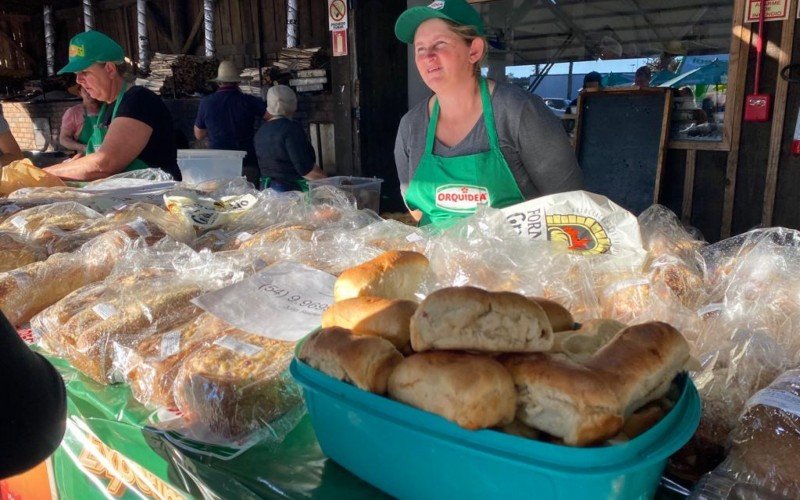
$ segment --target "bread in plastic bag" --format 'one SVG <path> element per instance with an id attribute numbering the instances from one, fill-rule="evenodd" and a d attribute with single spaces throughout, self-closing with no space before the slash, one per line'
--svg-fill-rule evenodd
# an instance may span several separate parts
<path id="1" fill-rule="evenodd" d="M 76 202 L 60 202 L 31 208 L 17 213 L 12 217 L 0 223 L 0 231 L 8 231 L 19 235 L 28 241 L 32 242 L 45 248 L 56 243 L 60 239 L 66 236 L 69 232 L 77 230 L 90 221 L 102 219 L 102 215 Z"/>
<path id="2" fill-rule="evenodd" d="M 183 360 L 201 346 L 203 341 L 216 338 L 223 334 L 223 330 L 210 314 L 205 313 L 179 326 L 146 338 L 134 346 L 115 344 L 114 362 L 115 368 L 119 370 L 130 385 L 134 397 L 143 404 L 153 407 L 176 408 L 173 393 L 173 385 Z"/>
<path id="3" fill-rule="evenodd" d="M 1 173 L 0 178 L 0 196 L 7 196 L 17 190 L 26 187 L 56 187 L 65 185 L 61 179 L 37 167 L 28 159 L 24 159 L 11 162 L 0 169 Z"/>
<path id="4" fill-rule="evenodd" d="M 179 410 L 192 427 L 206 429 L 213 435 L 225 439 L 233 439 L 268 426 L 302 402 L 299 387 L 294 383 L 286 370 L 293 356 L 294 343 L 272 340 L 262 336 L 249 334 L 231 327 L 226 330 L 224 335 L 191 353 L 182 363 L 174 385 L 174 396 Z"/>
<path id="5" fill-rule="evenodd" d="M 124 253 L 132 248 L 137 241 L 144 245 L 153 243 L 152 233 L 156 230 L 143 220 L 134 225 L 125 225 L 96 237 L 83 245 L 79 250 L 71 253 L 57 253 L 42 261 L 34 263 L 0 274 L 0 308 L 13 325 L 19 326 L 25 323 L 34 315 L 63 298 L 73 291 L 86 285 L 105 279 Z M 142 231 L 151 236 L 150 240 L 141 236 Z"/>
<path id="6" fill-rule="evenodd" d="M 46 251 L 38 245 L 24 241 L 22 237 L 14 233 L 0 231 L 0 272 L 6 272 L 38 261 L 43 260 L 47 257 Z"/>
<path id="7" fill-rule="evenodd" d="M 769 386 L 753 395 L 747 403 L 731 436 L 729 453 L 725 461 L 710 474 L 703 478 L 693 492 L 691 498 L 724 499 L 747 498 L 800 498 L 800 476 L 798 472 L 798 458 L 800 454 L 800 370 L 794 369 L 785 372 L 775 379 Z"/>

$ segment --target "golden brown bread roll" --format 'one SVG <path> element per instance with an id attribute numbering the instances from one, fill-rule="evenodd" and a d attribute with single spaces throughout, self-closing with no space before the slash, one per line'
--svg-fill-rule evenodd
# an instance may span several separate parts
<path id="1" fill-rule="evenodd" d="M 422 302 L 412 317 L 410 326 L 412 347 L 416 351 L 456 349 L 490 352 L 536 352 L 549 350 L 553 341 L 552 327 L 542 307 L 535 302 L 521 295 L 509 292 L 491 292 L 473 287 L 451 287 L 434 291 Z"/>
<path id="2" fill-rule="evenodd" d="M 559 332 L 569 330 L 574 330 L 575 326 L 575 321 L 571 313 L 563 306 L 557 302 L 552 300 L 540 297 L 527 297 L 537 303 L 544 311 L 549 321 L 554 332 Z"/>
<path id="3" fill-rule="evenodd" d="M 616 435 L 622 427 L 624 419 L 646 403 L 661 398 L 668 390 L 673 379 L 689 359 L 689 346 L 681 334 L 668 324 L 653 322 L 629 327 L 617 334 L 611 342 L 582 364 L 545 355 L 512 355 L 503 357 L 502 361 L 513 377 L 519 394 L 517 418 L 527 424 L 561 438 L 569 445 L 582 446 L 601 442 Z"/>
<path id="4" fill-rule="evenodd" d="M 351 383 L 364 390 L 380 394 L 385 394 L 390 374 L 404 357 L 389 341 L 379 337 L 368 337 L 356 336 L 349 330 L 337 327 L 319 329 L 306 339 L 299 355 L 300 359 L 315 368 L 335 378 Z"/>
<path id="5" fill-rule="evenodd" d="M 323 313 L 321 326 L 325 328 L 337 326 L 351 330 L 354 334 L 364 336 L 377 336 L 387 339 L 396 347 L 401 350 L 407 347 L 410 341 L 409 320 L 416 310 L 418 303 L 411 301 L 386 299 L 378 297 L 357 297 L 335 303 Z"/>
<path id="6" fill-rule="evenodd" d="M 455 352 L 428 352 L 415 354 L 403 360 L 389 378 L 389 394 L 392 398 L 410 405 L 439 415 L 467 429 L 478 429 L 505 425 L 513 422 L 516 405 L 516 394 L 513 381 L 507 370 L 498 362 L 487 356 Z"/>
<path id="7" fill-rule="evenodd" d="M 275 340 L 233 329 L 213 341 L 194 351 L 183 361 L 175 381 L 174 392 L 175 402 L 187 421 L 199 423 L 217 435 L 230 440 L 266 426 L 299 404 L 302 400 L 299 389 L 285 370 L 293 357 L 294 343 Z"/>
<path id="8" fill-rule="evenodd" d="M 415 252 L 399 251 L 389 251 L 371 260 L 343 272 L 337 279 L 334 286 L 334 300 L 338 301 L 361 296 L 373 296 L 394 299 L 415 300 L 415 294 L 429 267 L 428 259 L 423 255 Z"/>

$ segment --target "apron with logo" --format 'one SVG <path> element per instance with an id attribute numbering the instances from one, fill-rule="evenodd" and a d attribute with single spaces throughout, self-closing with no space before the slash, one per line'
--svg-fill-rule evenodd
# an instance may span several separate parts
<path id="1" fill-rule="evenodd" d="M 502 153 L 494 123 L 492 106 L 486 79 L 480 78 L 480 86 L 484 120 L 490 147 L 488 151 L 470 155 L 451 157 L 442 157 L 433 154 L 436 127 L 439 113 L 438 100 L 435 100 L 427 131 L 425 150 L 406 193 L 406 202 L 410 209 L 423 211 L 420 225 L 432 224 L 438 227 L 444 227 L 475 212 L 479 204 L 486 204 L 499 209 L 525 200 Z"/>
<path id="2" fill-rule="evenodd" d="M 87 143 L 87 154 L 99 151 L 107 132 L 108 127 L 102 122 L 105 115 L 107 104 L 103 103 L 97 116 L 90 139 Z M 148 164 L 137 158 L 122 171 L 124 172 L 148 168 Z M 111 122 L 115 118 L 120 104 L 127 87 L 123 87 L 119 93 L 114 106 L 111 117 Z"/>
<path id="3" fill-rule="evenodd" d="M 83 125 L 79 135 L 77 138 L 77 142 L 87 146 L 87 153 L 89 153 L 88 149 L 88 145 L 92 136 L 94 129 L 98 119 L 98 115 L 91 116 L 87 114 L 84 109 L 83 118 Z"/>

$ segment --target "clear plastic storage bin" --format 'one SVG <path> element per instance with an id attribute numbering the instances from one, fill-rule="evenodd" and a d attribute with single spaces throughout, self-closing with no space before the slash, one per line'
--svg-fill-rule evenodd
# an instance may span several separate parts
<path id="1" fill-rule="evenodd" d="M 309 191 L 322 186 L 333 186 L 353 194 L 359 209 L 370 209 L 377 213 L 380 209 L 381 184 L 384 179 L 346 176 L 337 176 L 316 180 L 308 180 Z"/>
<path id="2" fill-rule="evenodd" d="M 215 179 L 225 179 L 241 177 L 242 173 L 243 160 L 246 155 L 246 151 L 198 149 L 178 149 L 177 162 L 181 172 L 183 183 L 196 184 Z"/>

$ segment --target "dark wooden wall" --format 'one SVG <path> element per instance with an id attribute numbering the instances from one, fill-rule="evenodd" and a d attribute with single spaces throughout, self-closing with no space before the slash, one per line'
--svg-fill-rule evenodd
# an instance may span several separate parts
<path id="1" fill-rule="evenodd" d="M 44 39 L 42 18 L 28 15 L 4 13 L 0 1 L 0 77 L 23 78 L 29 78 L 39 74 L 39 66 L 45 58 L 44 44 L 39 42 Z"/>

